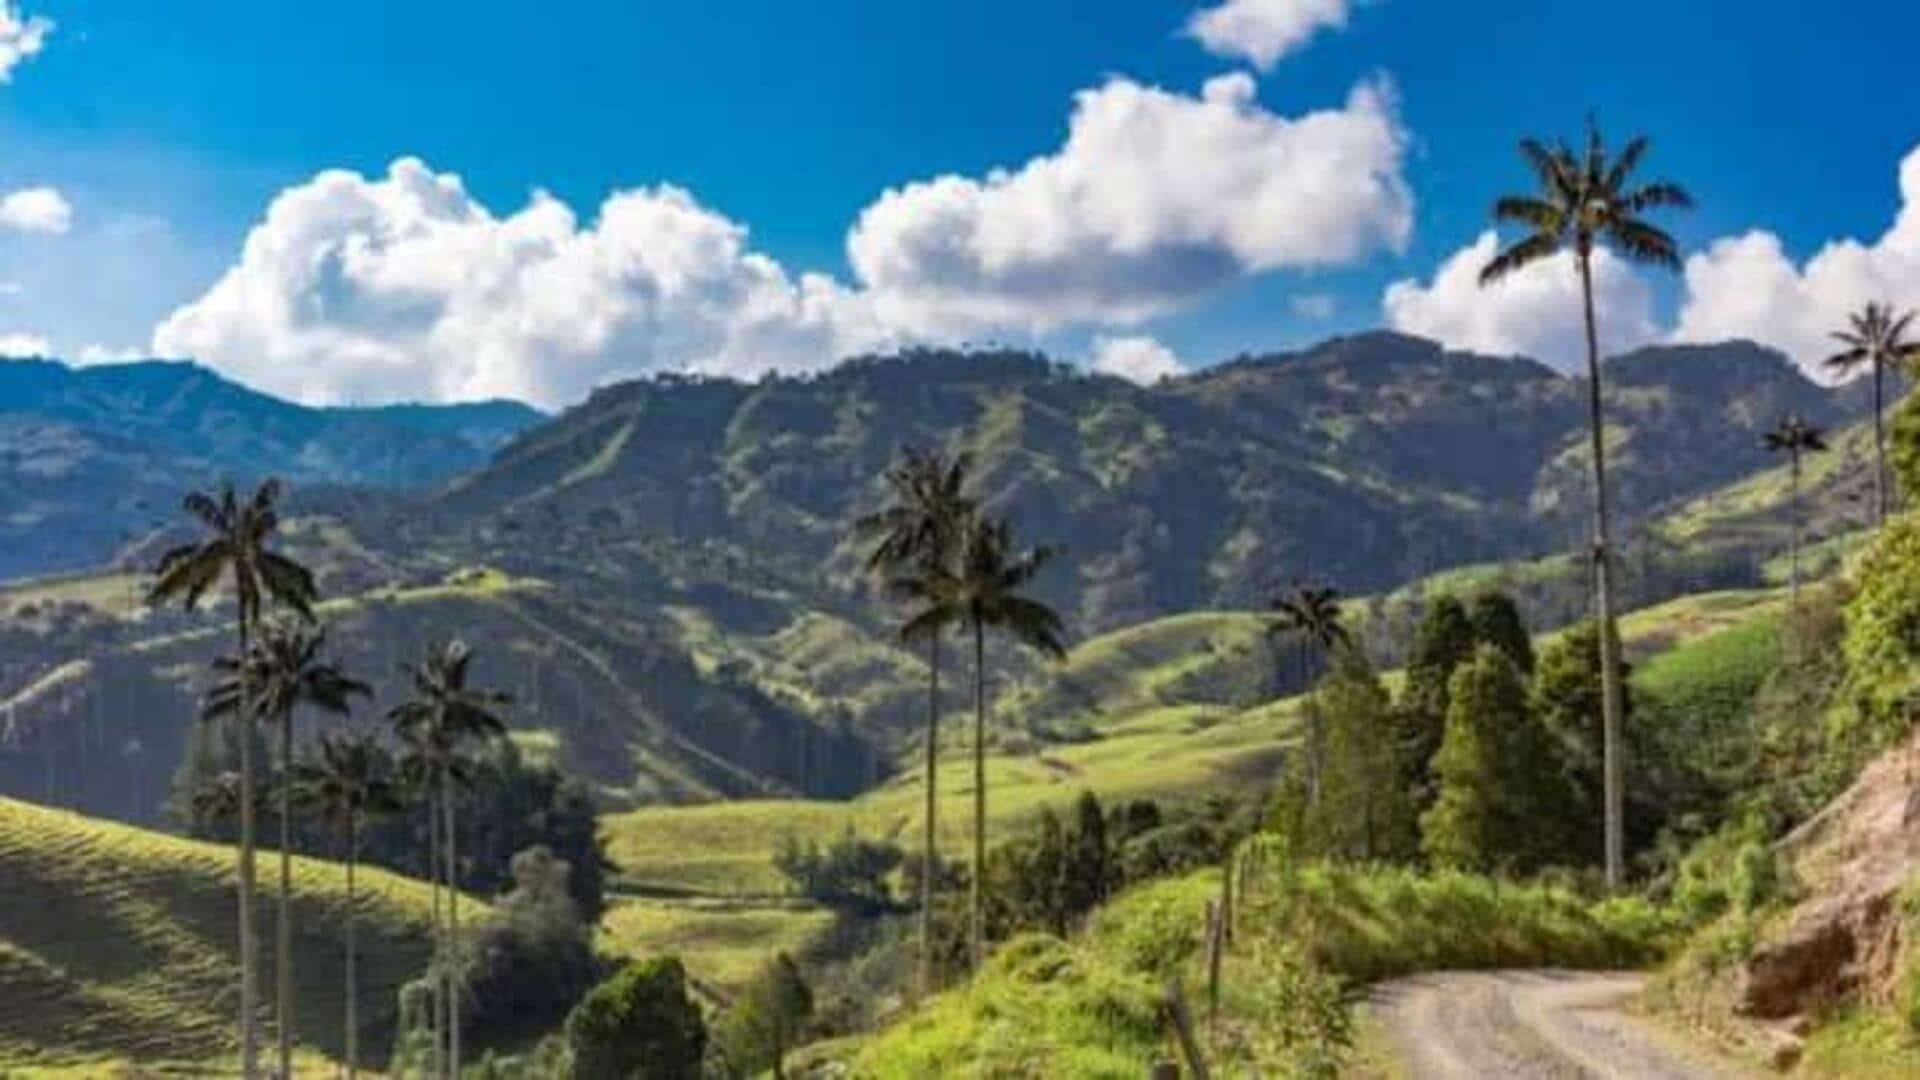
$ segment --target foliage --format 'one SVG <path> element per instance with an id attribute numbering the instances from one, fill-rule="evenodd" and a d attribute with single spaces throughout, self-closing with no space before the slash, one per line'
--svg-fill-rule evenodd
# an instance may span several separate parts
<path id="1" fill-rule="evenodd" d="M 1005 942 L 973 979 L 885 1030 L 862 1047 L 852 1063 L 852 1074 L 877 1080 L 916 1080 L 936 1076 L 1051 1076 L 1106 1080 L 1135 1080 L 1163 1042 L 1159 987 L 1151 977 L 1114 960 L 1094 945 L 1030 933 Z"/>
<path id="2" fill-rule="evenodd" d="M 1876 749 L 1889 745 L 1913 722 L 1915 697 L 1920 694 L 1920 515 L 1909 514 L 1890 521 L 1880 532 L 1858 570 L 1859 588 L 1847 606 L 1844 648 L 1848 677 L 1842 693 L 1849 707 L 1835 715 L 1840 727 L 1837 737 Z"/>
<path id="3" fill-rule="evenodd" d="M 1434 863 L 1459 870 L 1537 869 L 1565 853 L 1562 818 L 1566 797 L 1552 737 L 1535 718 L 1521 674 L 1507 654 L 1490 645 L 1484 645 L 1457 671 L 1450 685 L 1446 737 L 1432 764 L 1440 791 L 1434 804 L 1421 816 L 1422 848 Z"/>
<path id="4" fill-rule="evenodd" d="M 1449 686 L 1455 669 L 1472 655 L 1475 644 L 1473 627 L 1464 605 L 1452 594 L 1444 594 L 1432 602 L 1419 624 L 1408 664 L 1404 688 L 1398 704 L 1396 734 L 1403 756 L 1400 776 L 1403 788 L 1415 794 L 1417 804 L 1424 807 L 1434 795 L 1430 764 L 1443 739 L 1449 706 Z"/>
<path id="5" fill-rule="evenodd" d="M 1504 590 L 1490 589 L 1481 591 L 1473 597 L 1467 614 L 1474 641 L 1495 647 L 1505 654 L 1525 676 L 1534 672 L 1535 658 L 1532 640 L 1514 598 Z"/>
<path id="6" fill-rule="evenodd" d="M 901 849 L 891 842 L 860 837 L 849 824 L 839 838 L 822 848 L 815 839 L 786 835 L 774 857 L 774 868 L 787 880 L 796 894 L 824 902 L 886 904 L 892 899 L 888 877 L 904 861 Z"/>
<path id="7" fill-rule="evenodd" d="M 575 1077 L 582 1079 L 629 1078 L 636 1080 L 695 1080 L 699 1075 L 708 1035 L 699 1008 L 688 996 L 684 971 L 678 959 L 672 956 L 632 962 L 593 989 L 567 1016 L 565 1031 Z"/>
<path id="8" fill-rule="evenodd" d="M 727 1062 L 735 1071 L 752 1076 L 770 1068 L 777 1079 L 785 1076 L 784 1061 L 787 1052 L 799 1044 L 814 1010 L 813 992 L 788 953 L 776 953 L 757 976 L 740 993 L 717 1026 L 716 1038 L 726 1051 Z"/>
<path id="9" fill-rule="evenodd" d="M 1255 938 L 1245 962 L 1237 968 L 1251 974 L 1248 1006 L 1254 1015 L 1248 1055 L 1261 1074 L 1302 1078 L 1306 1080 L 1332 1080 L 1342 1075 L 1355 1043 L 1354 1018 L 1343 982 L 1308 963 L 1290 942 L 1269 933 Z"/>
<path id="10" fill-rule="evenodd" d="M 460 1018 L 468 1039 L 481 1046 L 511 1046 L 525 1037 L 552 1029 L 605 973 L 591 948 L 591 924 L 585 922 L 569 891 L 569 865 L 542 846 L 521 851 L 511 860 L 515 885 L 496 905 L 494 918 L 479 929 L 464 949 L 458 991 L 469 1004 Z"/>
<path id="11" fill-rule="evenodd" d="M 1639 967 L 1661 957 L 1676 943 L 1681 927 L 1672 916 L 1637 896 L 1595 902 L 1561 886 L 1508 881 L 1445 870 L 1424 873 L 1405 868 L 1311 863 L 1267 868 L 1249 883 L 1242 897 L 1247 919 L 1283 927 L 1306 959 L 1322 970 L 1362 983 L 1420 971 L 1555 966 L 1577 968 Z"/>
<path id="12" fill-rule="evenodd" d="M 1327 731 L 1318 804 L 1311 798 L 1301 769 L 1289 768 L 1283 776 L 1268 823 L 1289 837 L 1294 852 L 1301 857 L 1337 857 L 1363 860 L 1402 859 L 1414 854 L 1416 825 L 1410 799 L 1399 781 L 1399 749 L 1394 742 L 1392 700 L 1358 652 L 1342 656 L 1314 694 Z"/>

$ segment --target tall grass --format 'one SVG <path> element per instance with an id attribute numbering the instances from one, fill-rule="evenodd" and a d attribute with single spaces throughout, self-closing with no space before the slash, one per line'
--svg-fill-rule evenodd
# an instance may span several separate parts
<path id="1" fill-rule="evenodd" d="M 1350 986 L 1423 970 L 1531 966 L 1602 968 L 1642 966 L 1659 958 L 1678 936 L 1676 921 L 1639 899 L 1592 901 L 1566 888 L 1499 881 L 1460 873 L 1423 874 L 1400 868 L 1310 864 L 1302 866 L 1268 865 L 1248 873 L 1238 934 L 1227 965 L 1222 1021 L 1208 1044 L 1219 1061 L 1238 1062 L 1267 1042 L 1265 1029 L 1290 1018 L 1267 1015 L 1273 989 L 1265 984 L 1276 957 L 1300 961 L 1310 991 L 1323 994 L 1329 981 Z M 1031 934 L 1003 944 L 979 976 L 866 1042 L 851 1056 L 852 1075 L 881 1079 L 951 1075 L 1008 1077 L 1137 1078 L 1156 1060 L 1176 1058 L 1159 1003 L 1168 977 L 1181 976 L 1197 1009 L 1204 984 L 1202 951 L 1205 904 L 1221 894 L 1221 872 L 1209 870 L 1132 889 L 1098 911 L 1071 941 Z M 1268 1074 L 1275 1066 L 1269 1056 L 1259 1062 Z"/>

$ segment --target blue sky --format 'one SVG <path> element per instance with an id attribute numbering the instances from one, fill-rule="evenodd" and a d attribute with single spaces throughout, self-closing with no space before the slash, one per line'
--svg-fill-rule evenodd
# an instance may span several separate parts
<path id="1" fill-rule="evenodd" d="M 73 356 L 189 348 L 248 382 L 316 401 L 462 397 L 501 391 L 562 405 L 598 381 L 660 367 L 811 367 L 845 348 L 911 339 L 1032 341 L 1079 360 L 1111 346 L 1114 365 L 1142 376 L 1387 322 L 1464 346 L 1565 358 L 1566 336 L 1536 326 L 1564 297 L 1560 277 L 1491 297 L 1469 294 L 1443 269 L 1481 236 L 1489 197 L 1525 181 L 1511 148 L 1520 133 L 1574 133 L 1590 108 L 1609 130 L 1652 135 L 1651 171 L 1685 181 L 1701 207 L 1671 224 L 1700 265 L 1697 284 L 1619 269 L 1601 288 L 1617 344 L 1743 332 L 1806 358 L 1821 326 L 1864 290 L 1920 303 L 1920 236 L 1889 236 L 1903 203 L 1897 174 L 1920 137 L 1911 70 L 1920 12 L 1911 4 L 1616 0 L 1597 33 L 1584 5 L 1484 0 L 1021 1 L 936 5 L 830 0 L 726 3 L 246 3 L 47 0 L 5 6 L 16 37 L 31 18 L 49 21 L 0 87 L 0 192 L 54 188 L 68 214 L 0 231 L 0 334 Z M 1064 153 L 1077 93 L 1103 94 L 1116 78 L 1145 98 L 1100 98 L 1161 141 L 1159 162 L 1115 182 L 1112 152 Z M 1067 160 L 1049 179 L 960 209 L 925 192 L 870 234 L 868 267 L 849 256 L 850 233 L 887 190 L 950 175 L 979 190 L 1035 158 Z M 1355 147 L 1379 186 L 1369 199 L 1325 198 L 1299 158 Z M 1284 143 L 1277 131 L 1318 110 L 1353 125 L 1327 142 Z M 257 260 L 241 247 L 278 196 L 296 197 Z M 1314 28 L 1271 63 L 1245 42 L 1274 27 Z M 1196 40 L 1193 19 L 1236 8 L 1239 43 Z M 645 191 L 617 237 L 599 221 L 610 194 Z M 507 227 L 538 189 L 572 214 Z M 938 232 L 959 212 L 988 255 Z M 327 169 L 352 170 L 369 186 L 313 184 Z M 1021 248 L 1007 272 L 984 270 L 1009 243 Z M 690 263 L 654 263 L 681 239 Z M 405 157 L 422 165 L 397 181 L 388 168 Z M 412 228 L 435 239 L 385 248 Z M 1213 138 L 1229 114 L 1245 129 Z"/>

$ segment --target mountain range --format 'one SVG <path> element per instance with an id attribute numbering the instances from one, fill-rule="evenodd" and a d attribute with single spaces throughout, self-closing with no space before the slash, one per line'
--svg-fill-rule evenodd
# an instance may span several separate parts
<path id="1" fill-rule="evenodd" d="M 1024 351 L 926 351 L 853 359 L 825 373 L 755 382 L 671 375 L 611 386 L 550 419 L 511 404 L 369 410 L 313 409 L 268 399 L 188 364 L 140 364 L 72 370 L 47 363 L 0 367 L 0 477 L 4 477 L 5 572 L 17 577 L 106 563 L 138 570 L 179 536 L 178 496 L 221 476 L 284 475 L 295 490 L 284 544 L 318 571 L 335 650 L 390 702 L 396 663 L 455 633 L 476 647 L 490 682 L 516 695 L 515 724 L 525 745 L 588 778 L 612 807 L 782 793 L 845 796 L 880 783 L 917 732 L 924 700 L 919 659 L 893 645 L 890 607 L 869 588 L 848 523 L 885 497 L 879 474 L 900 445 L 919 442 L 970 452 L 986 503 L 1015 517 L 1022 538 L 1060 545 L 1062 556 L 1037 585 L 1080 639 L 1191 610 L 1255 608 L 1295 576 L 1328 579 L 1350 594 L 1383 591 L 1454 565 L 1576 550 L 1586 530 L 1585 384 L 1530 360 L 1458 353 L 1412 337 L 1373 332 L 1286 353 L 1243 358 L 1150 387 L 1085 372 Z M 0 586 L 0 791 L 138 821 L 155 820 L 186 745 L 207 660 L 229 640 L 224 614 L 141 611 L 136 576 L 120 572 Z M 1869 410 L 1861 388 L 1817 386 L 1777 352 L 1741 343 L 1641 350 L 1609 361 L 1608 432 L 1623 536 L 1644 534 L 1691 506 L 1690 550 L 1720 546 L 1755 578 L 1779 535 L 1746 527 L 1719 538 L 1697 507 L 1770 467 L 1760 434 L 1790 411 L 1825 427 L 1856 426 Z M 1743 521 L 1777 515 L 1777 501 L 1742 498 Z M 1864 474 L 1837 464 L 1826 471 L 1838 495 Z M 1836 493 L 1824 524 L 1844 532 L 1850 511 Z M 1008 709 L 1008 738 L 1044 738 Z"/>
<path id="2" fill-rule="evenodd" d="M 370 408 L 310 408 L 254 392 L 193 363 L 155 361 L 76 367 L 45 360 L 0 360 L 0 579 L 82 569 L 104 563 L 120 545 L 172 512 L 184 487 L 277 475 L 294 485 L 338 485 L 391 489 L 427 488 L 485 462 L 493 450 L 543 417 L 529 406 L 503 401 L 445 406 L 397 406 Z"/>

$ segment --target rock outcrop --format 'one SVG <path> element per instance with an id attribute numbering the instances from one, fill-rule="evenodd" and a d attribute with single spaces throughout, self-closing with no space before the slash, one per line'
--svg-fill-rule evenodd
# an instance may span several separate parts
<path id="1" fill-rule="evenodd" d="M 1779 842 L 1778 854 L 1808 893 L 1777 928 L 1767 932 L 1741 972 L 1739 1007 L 1744 1014 L 1763 1019 L 1782 1019 L 1843 1000 L 1878 1000 L 1892 990 L 1910 931 L 1901 903 L 1911 884 L 1920 881 L 1920 733 L 1907 743 L 1870 764 L 1846 792 Z"/>

